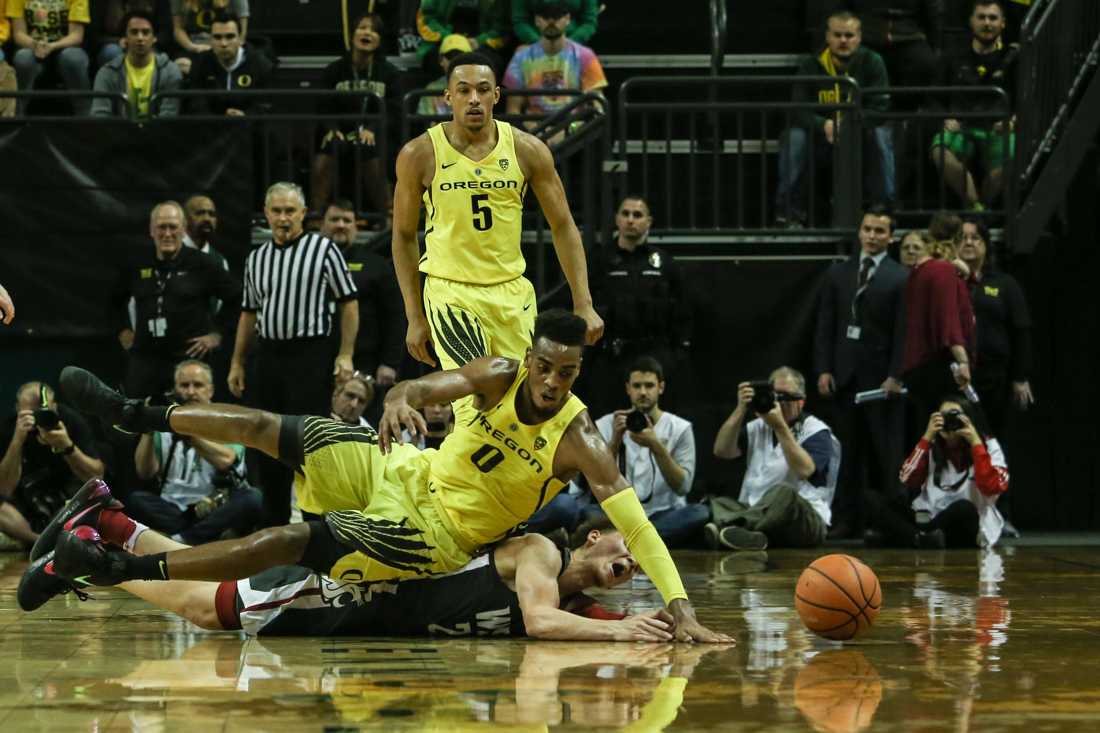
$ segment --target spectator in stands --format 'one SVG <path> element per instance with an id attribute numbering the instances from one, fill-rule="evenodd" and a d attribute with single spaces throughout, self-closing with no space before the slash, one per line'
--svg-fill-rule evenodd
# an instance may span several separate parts
<path id="1" fill-rule="evenodd" d="M 454 413 L 450 402 L 432 405 L 426 405 L 419 410 L 425 419 L 426 432 L 415 436 L 410 435 L 406 430 L 402 430 L 402 441 L 414 444 L 421 450 L 429 448 L 438 449 L 444 440 L 454 429 Z"/>
<path id="2" fill-rule="evenodd" d="M 425 90 L 437 91 L 438 95 L 420 97 L 417 111 L 418 115 L 441 115 L 449 118 L 451 114 L 451 108 L 447 103 L 442 92 L 447 88 L 447 74 L 451 61 L 462 54 L 472 52 L 472 47 L 467 37 L 457 34 L 452 34 L 443 39 L 438 52 L 439 62 L 443 75 L 426 86 Z"/>
<path id="3" fill-rule="evenodd" d="M 903 237 L 899 248 L 900 260 L 901 264 L 911 269 L 915 267 L 917 263 L 927 256 L 935 242 L 931 234 L 923 230 L 912 230 Z"/>
<path id="4" fill-rule="evenodd" d="M 956 241 L 957 237 L 962 225 L 962 220 L 958 215 L 947 211 L 939 211 L 934 214 L 930 220 L 927 231 L 933 241 Z"/>
<path id="5" fill-rule="evenodd" d="M 0 465 L 0 532 L 30 547 L 37 540 L 38 534 L 85 481 L 102 476 L 104 472 L 90 427 L 77 412 L 57 403 L 54 390 L 43 382 L 24 383 L 16 392 L 15 414 L 7 420 L 0 434 L 0 444 L 6 447 Z"/>
<path id="6" fill-rule="evenodd" d="M 938 73 L 938 60 L 936 50 L 942 42 L 944 14 L 944 0 L 830 0 L 827 4 L 830 10 L 848 10 L 862 20 L 863 42 L 882 56 L 894 86 L 927 86 L 933 83 Z"/>
<path id="7" fill-rule="evenodd" d="M 89 87 L 89 58 L 82 47 L 86 26 L 90 20 L 87 0 L 51 0 L 47 2 L 32 0 L 6 0 L 6 14 L 11 23 L 11 34 L 17 48 L 12 61 L 20 90 L 33 90 L 43 71 L 58 77 L 69 91 L 87 91 Z M 87 115 L 91 101 L 86 96 L 72 99 L 73 111 L 78 115 Z M 21 100 L 18 106 L 20 115 L 26 112 L 26 100 Z"/>
<path id="8" fill-rule="evenodd" d="M 242 288 L 215 259 L 194 249 L 183 247 L 184 211 L 174 200 L 155 205 L 150 214 L 150 233 L 154 244 L 153 251 L 142 256 L 125 275 L 121 292 L 117 293 L 119 341 L 128 352 L 126 392 L 134 396 L 163 395 L 169 383 L 174 365 L 184 359 L 203 358 L 221 345 L 222 335 L 232 328 Z M 215 318 L 214 297 L 224 302 L 220 312 Z M 132 323 L 127 303 L 132 297 L 134 310 Z"/>
<path id="9" fill-rule="evenodd" d="M 473 49 L 490 59 L 497 77 L 503 65 L 502 52 L 510 41 L 509 28 L 509 3 L 505 0 L 480 0 L 474 3 L 467 0 L 422 0 L 417 15 L 417 28 L 423 40 L 417 48 L 417 54 L 425 71 L 432 74 L 438 67 L 438 57 L 442 40 L 452 34 L 464 35 Z"/>
<path id="10" fill-rule="evenodd" d="M 144 433 L 138 442 L 134 455 L 137 475 L 144 480 L 156 479 L 156 492 L 134 491 L 126 498 L 127 512 L 132 518 L 187 545 L 197 545 L 221 538 L 229 530 L 236 536 L 245 534 L 252 528 L 260 514 L 262 499 L 260 492 L 247 484 L 243 445 L 228 444 L 166 432 Z M 215 393 L 212 369 L 203 361 L 191 359 L 179 363 L 174 369 L 174 400 L 180 404 L 210 404 Z"/>
<path id="11" fill-rule="evenodd" d="M 973 312 L 966 282 L 959 274 L 952 262 L 955 258 L 954 242 L 935 242 L 917 261 L 909 275 L 904 292 L 905 314 L 905 343 L 901 371 L 903 381 L 920 420 L 935 410 L 936 401 L 945 394 L 969 387 L 976 345 Z"/>
<path id="12" fill-rule="evenodd" d="M 374 379 L 368 374 L 364 374 L 356 370 L 349 379 L 335 386 L 332 398 L 330 417 L 335 420 L 351 425 L 366 427 L 372 427 L 370 422 L 362 414 L 374 399 Z"/>
<path id="13" fill-rule="evenodd" d="M 714 442 L 714 453 L 718 458 L 735 459 L 746 454 L 748 463 L 738 500 L 717 496 L 709 501 L 714 521 L 706 526 L 706 541 L 713 549 L 760 550 L 770 547 L 815 547 L 824 543 L 831 518 L 831 505 L 841 464 L 841 444 L 822 420 L 803 411 L 806 394 L 803 374 L 789 367 L 778 367 L 769 377 L 772 398 L 763 402 L 750 382 L 742 382 L 738 387 L 738 404 L 720 428 Z M 757 416 L 744 423 L 751 410 Z"/>
<path id="14" fill-rule="evenodd" d="M 269 86 L 274 66 L 266 55 L 244 42 L 241 19 L 231 13 L 222 12 L 214 16 L 210 26 L 210 38 L 211 50 L 199 53 L 194 60 L 194 67 L 189 77 L 189 88 L 203 90 L 256 90 L 265 89 Z M 222 114 L 230 116 L 241 116 L 262 111 L 266 104 L 255 97 L 222 97 L 212 98 L 204 96 L 195 101 L 194 110 L 197 114 Z"/>
<path id="15" fill-rule="evenodd" d="M 866 538 L 868 544 L 928 548 L 991 546 L 998 542 L 1006 524 L 996 506 L 997 498 L 1008 490 L 1009 474 L 1000 444 L 984 426 L 981 413 L 972 402 L 961 397 L 949 396 L 938 403 L 937 409 L 931 413 L 924 434 L 901 468 L 900 479 L 911 492 L 919 492 L 911 504 L 903 497 L 892 500 L 876 495 L 866 496 L 874 530 Z"/>
<path id="16" fill-rule="evenodd" d="M 321 232 L 337 244 L 343 255 L 359 294 L 359 328 L 352 360 L 368 375 L 372 376 L 380 392 L 380 400 L 397 379 L 398 371 L 405 354 L 404 336 L 407 328 L 401 295 L 392 263 L 380 255 L 367 243 L 356 243 L 358 231 L 354 206 L 347 199 L 338 199 L 331 202 L 325 211 Z"/>
<path id="17" fill-rule="evenodd" d="M 124 54 L 123 41 L 124 34 L 123 17 L 132 10 L 143 10 L 153 13 L 157 20 L 158 35 L 157 40 L 158 47 L 166 49 L 171 48 L 172 44 L 171 36 L 166 29 L 171 28 L 171 15 L 168 0 L 95 0 L 90 9 L 97 15 L 100 33 L 97 39 L 96 69 L 100 68 L 114 59 Z"/>
<path id="18" fill-rule="evenodd" d="M 173 18 L 173 37 L 177 45 L 176 62 L 184 75 L 190 72 L 193 61 L 200 53 L 211 50 L 211 22 L 217 12 L 231 11 L 240 21 L 240 35 L 242 44 L 247 36 L 248 20 L 250 15 L 249 0 L 171 0 L 171 10 Z"/>
<path id="19" fill-rule="evenodd" d="M 596 420 L 596 426 L 623 468 L 623 473 L 638 495 L 650 520 L 665 543 L 671 547 L 693 546 L 700 541 L 702 528 L 710 517 L 706 506 L 686 500 L 694 481 L 696 461 L 693 427 L 690 421 L 660 408 L 660 398 L 665 389 L 665 376 L 661 363 L 650 357 L 643 357 L 634 361 L 627 371 L 625 389 L 632 407 L 615 411 Z M 604 525 L 607 517 L 597 504 L 582 509 L 583 521 L 575 533 L 582 534 Z"/>
<path id="20" fill-rule="evenodd" d="M 621 201 L 616 212 L 617 240 L 594 251 L 590 267 L 593 299 L 605 324 L 604 338 L 590 350 L 580 393 L 585 394 L 592 414 L 601 414 L 612 409 L 623 378 L 621 367 L 644 355 L 652 356 L 661 363 L 670 382 L 676 380 L 690 348 L 694 324 L 692 308 L 680 268 L 672 256 L 647 241 L 653 220 L 648 202 L 640 195 L 630 194 Z M 690 385 L 673 385 L 672 395 L 690 394 Z M 685 375 L 681 381 L 690 381 Z"/>
<path id="21" fill-rule="evenodd" d="M 959 236 L 959 256 L 970 268 L 969 291 L 976 321 L 978 370 L 973 381 L 993 433 L 1003 435 L 1006 427 L 1007 409 L 1011 404 L 1025 411 L 1034 401 L 1029 379 L 1031 364 L 1031 316 L 1022 289 L 1014 277 L 995 268 L 989 250 L 989 230 L 981 221 L 965 220 Z"/>
<path id="22" fill-rule="evenodd" d="M 835 145 L 844 129 L 843 112 L 825 113 L 818 111 L 798 112 L 794 124 L 782 133 L 779 143 L 778 184 L 776 198 L 776 225 L 782 227 L 800 227 L 805 223 L 809 206 L 816 202 L 807 202 L 808 179 L 823 167 L 831 166 Z M 805 58 L 796 72 L 801 76 L 829 76 L 850 78 L 862 88 L 889 86 L 889 80 L 884 62 L 877 53 L 861 45 L 861 23 L 859 18 L 845 10 L 828 16 L 825 34 L 826 47 L 819 55 Z M 867 128 L 863 139 L 865 192 L 872 201 L 890 204 L 895 200 L 895 168 L 892 131 L 886 124 Z M 851 101 L 838 85 L 819 85 L 795 82 L 793 96 L 795 102 L 826 104 L 839 104 Z M 864 107 L 884 112 L 889 106 L 889 95 L 880 94 L 863 98 Z"/>
<path id="23" fill-rule="evenodd" d="M 378 112 L 378 106 L 370 96 L 332 97 L 319 105 L 318 112 L 327 115 L 343 115 L 344 119 L 325 122 L 326 128 L 313 161 L 311 180 L 311 198 L 313 210 L 320 212 L 333 195 L 333 184 L 338 172 L 351 172 L 352 177 L 358 174 L 375 210 L 384 214 L 388 221 L 392 216 L 392 188 L 387 178 L 379 148 L 380 125 L 356 117 Z M 382 20 L 376 13 L 364 13 L 352 25 L 351 50 L 324 69 L 319 88 L 341 91 L 369 92 L 384 99 L 387 111 L 393 114 L 399 107 L 399 70 L 378 53 L 381 42 Z M 382 121 L 382 125 L 389 125 L 389 119 Z"/>
<path id="24" fill-rule="evenodd" d="M 931 157 L 947 186 L 956 193 L 968 209 L 981 210 L 993 203 L 1002 191 L 1004 165 L 1014 154 L 1014 114 L 1006 121 L 1007 110 L 991 96 L 976 93 L 954 95 L 946 112 L 990 112 L 990 118 L 945 119 L 942 131 L 932 140 Z M 1005 44 L 1003 40 L 1005 25 L 1004 6 L 1001 0 L 975 0 L 969 20 L 971 36 L 966 47 L 946 56 L 943 61 L 939 83 L 944 86 L 999 87 L 1008 95 L 1010 108 L 1015 85 L 1015 67 L 1019 48 L 1014 44 Z M 975 181 L 979 171 L 985 175 L 980 189 Z M 933 103 L 942 105 L 943 99 L 935 99 Z"/>
<path id="25" fill-rule="evenodd" d="M 144 10 L 135 10 L 126 14 L 124 21 L 126 44 L 126 55 L 114 59 L 96 73 L 94 91 L 124 96 L 129 102 L 130 114 L 137 119 L 147 119 L 153 117 L 172 117 L 179 114 L 180 98 L 169 96 L 152 101 L 151 97 L 178 90 L 182 82 L 180 71 L 166 54 L 155 52 L 156 30 L 154 15 Z M 125 115 L 112 98 L 100 97 L 92 102 L 92 114 L 96 116 Z"/>
<path id="26" fill-rule="evenodd" d="M 903 457 L 904 410 L 901 400 L 896 398 L 901 392 L 900 374 L 904 341 L 904 308 L 902 299 L 908 271 L 888 256 L 887 250 L 893 235 L 894 221 L 888 210 L 876 205 L 865 212 L 859 230 L 860 251 L 857 257 L 833 265 L 826 273 L 820 295 L 814 352 L 814 365 L 819 395 L 832 399 L 834 427 L 846 453 L 836 497 L 835 516 L 831 524 L 830 537 L 849 537 L 862 529 L 860 495 L 867 489 L 889 494 L 898 490 L 897 469 Z M 858 392 L 882 389 L 889 399 L 857 405 L 853 400 Z"/>
<path id="27" fill-rule="evenodd" d="M 541 35 L 538 41 L 519 48 L 509 64 L 504 79 L 504 86 L 510 90 L 569 89 L 587 92 L 598 91 L 608 85 L 598 58 L 591 49 L 567 38 L 564 34 L 571 17 L 566 3 L 552 0 L 535 0 L 535 24 Z M 507 98 L 507 110 L 510 115 L 532 114 L 544 117 L 550 115 L 574 101 L 574 97 L 549 95 L 526 96 L 512 95 Z M 537 124 L 536 119 L 523 123 L 529 129 Z"/>
<path id="28" fill-rule="evenodd" d="M 598 0 L 562 0 L 571 20 L 565 30 L 565 36 L 576 43 L 587 44 L 596 31 L 598 14 L 600 9 Z M 540 4 L 539 0 L 512 0 L 512 27 L 519 44 L 535 44 L 543 37 L 537 26 L 535 9 Z"/>
<path id="29" fill-rule="evenodd" d="M 217 229 L 218 221 L 217 209 L 214 202 L 210 197 L 203 194 L 196 194 L 188 198 L 184 205 L 186 218 L 186 231 L 183 237 L 184 246 L 196 249 L 205 254 L 212 257 L 225 269 L 229 270 L 228 261 L 213 245 L 213 239 Z"/>
<path id="30" fill-rule="evenodd" d="M 5 12 L 5 0 L 0 0 L 0 95 L 6 92 L 14 92 L 18 88 L 15 72 L 5 59 L 3 48 L 7 43 L 11 34 L 11 24 Z M 14 97 L 6 97 L 0 96 L 0 118 L 14 116 L 16 107 L 16 101 Z"/>

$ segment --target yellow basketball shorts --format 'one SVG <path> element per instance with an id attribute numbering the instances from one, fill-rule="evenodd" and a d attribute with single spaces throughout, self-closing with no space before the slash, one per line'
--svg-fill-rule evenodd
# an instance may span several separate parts
<path id="1" fill-rule="evenodd" d="M 462 550 L 443 525 L 428 494 L 428 473 L 434 450 L 420 451 L 410 445 L 395 445 L 387 455 L 378 448 L 376 431 L 324 418 L 284 416 L 280 436 L 280 459 L 295 467 L 295 488 L 301 510 L 324 515 L 324 522 L 335 541 L 323 554 L 333 560 L 330 568 L 319 570 L 334 578 L 356 582 L 428 577 L 458 570 L 472 558 L 469 552 Z"/>
<path id="2" fill-rule="evenodd" d="M 521 359 L 530 344 L 537 311 L 535 292 L 531 283 L 524 277 L 493 285 L 477 285 L 428 276 L 424 288 L 424 303 L 431 330 L 434 347 L 443 369 L 457 368 L 474 359 L 489 355 Z"/>

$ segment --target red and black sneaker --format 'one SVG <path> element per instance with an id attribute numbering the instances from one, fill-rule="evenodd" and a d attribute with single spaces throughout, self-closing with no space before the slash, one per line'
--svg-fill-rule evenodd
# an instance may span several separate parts
<path id="1" fill-rule="evenodd" d="M 81 525 L 96 527 L 101 509 L 123 509 L 123 504 L 113 497 L 107 484 L 100 479 L 90 479 L 53 518 L 41 533 L 30 552 L 30 560 L 35 561 L 54 549 L 59 533 L 64 530 L 69 530 Z"/>
<path id="2" fill-rule="evenodd" d="M 89 596 L 67 580 L 57 575 L 54 569 L 54 551 L 50 551 L 32 563 L 23 574 L 17 590 L 17 600 L 21 610 L 29 612 L 37 609 L 53 598 L 71 592 L 75 593 L 81 601 L 87 600 Z"/>
<path id="3" fill-rule="evenodd" d="M 54 552 L 53 571 L 62 578 L 67 580 L 76 588 L 91 586 L 112 586 L 127 581 L 125 556 L 129 554 L 123 550 L 106 545 L 95 528 L 85 525 L 80 525 L 71 530 L 65 530 L 59 534 Z"/>

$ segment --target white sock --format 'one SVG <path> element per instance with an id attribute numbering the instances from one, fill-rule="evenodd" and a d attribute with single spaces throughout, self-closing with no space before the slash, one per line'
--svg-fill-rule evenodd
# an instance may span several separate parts
<path id="1" fill-rule="evenodd" d="M 133 553 L 138 539 L 143 532 L 149 529 L 149 527 L 131 519 L 134 523 L 135 527 L 123 544 L 123 549 L 129 552 Z"/>

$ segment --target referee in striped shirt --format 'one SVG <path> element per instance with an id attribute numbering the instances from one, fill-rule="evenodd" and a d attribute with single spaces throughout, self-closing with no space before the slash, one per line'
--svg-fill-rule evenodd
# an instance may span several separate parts
<path id="1" fill-rule="evenodd" d="M 354 371 L 352 356 L 358 328 L 357 290 L 338 245 L 322 235 L 302 232 L 306 205 L 302 189 L 293 183 L 279 182 L 269 187 L 265 199 L 265 214 L 272 231 L 272 239 L 247 256 L 244 274 L 244 296 L 228 380 L 230 391 L 239 398 L 245 393 L 245 360 L 259 337 L 258 360 L 254 374 L 258 383 L 250 391 L 250 402 L 262 409 L 289 415 L 328 415 L 334 376 L 339 383 L 351 377 Z M 265 523 L 272 526 L 289 522 L 292 471 L 275 460 L 262 455 L 259 465 L 265 504 Z M 330 370 L 332 319 L 330 303 L 336 301 L 340 332 L 339 351 Z"/>

